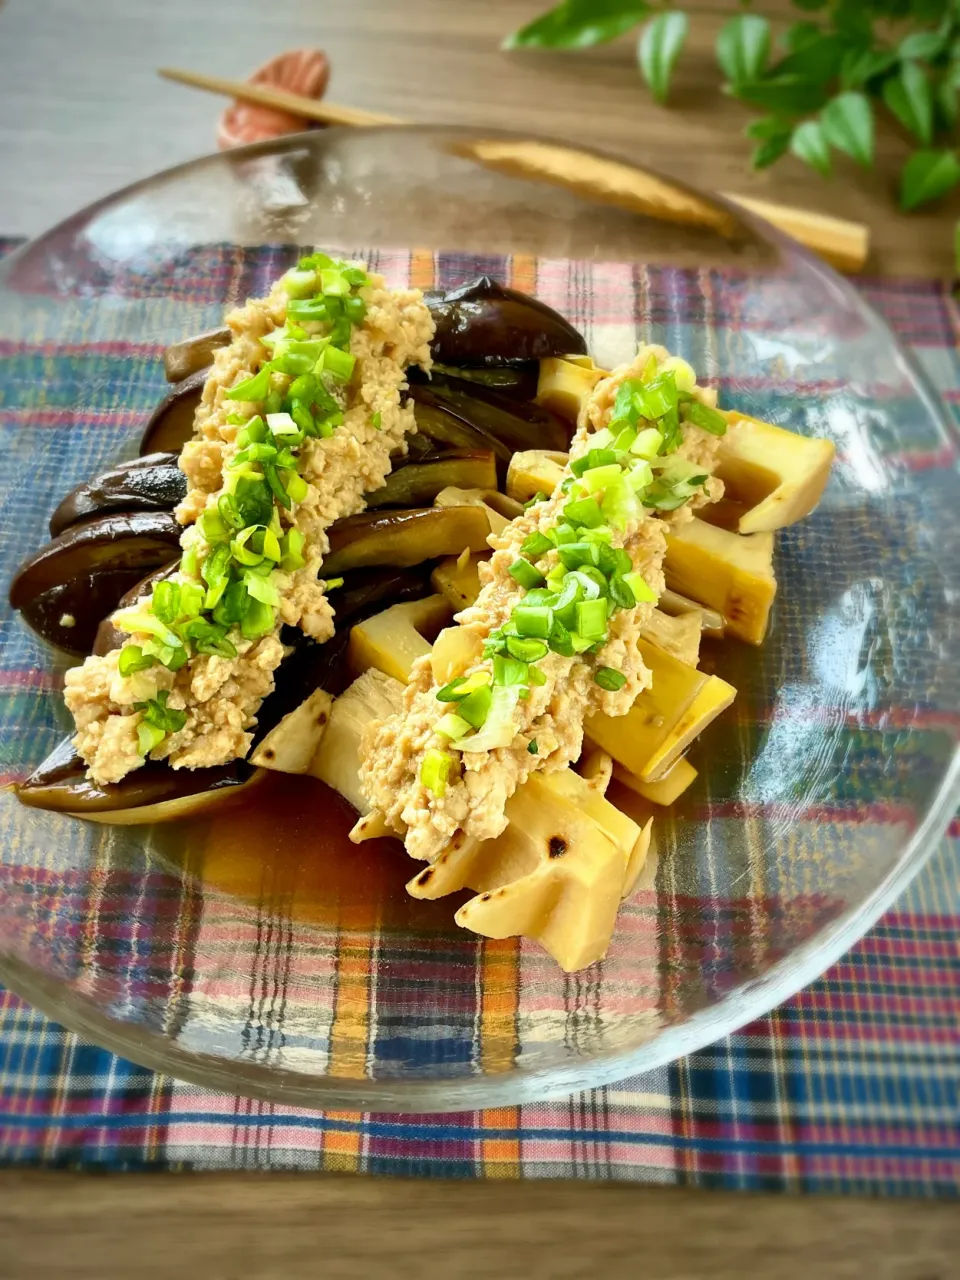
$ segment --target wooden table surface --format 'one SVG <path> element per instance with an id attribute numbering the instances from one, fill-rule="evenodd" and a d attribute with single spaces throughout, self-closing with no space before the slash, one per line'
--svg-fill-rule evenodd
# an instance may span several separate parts
<path id="1" fill-rule="evenodd" d="M 867 174 L 840 156 L 835 179 L 826 183 L 791 156 L 760 175 L 748 172 L 750 144 L 740 133 L 751 112 L 722 93 L 711 44 L 722 17 L 737 8 L 733 0 L 707 0 L 698 10 L 669 108 L 655 105 L 639 81 L 631 40 L 579 54 L 502 54 L 500 39 L 548 4 L 549 0 L 274 0 L 163 0 L 157 3 L 99 0 L 0 0 L 0 171 L 4 176 L 0 234 L 34 234 L 98 196 L 149 173 L 213 149 L 219 99 L 157 80 L 155 68 L 166 63 L 242 79 L 260 62 L 284 48 L 321 45 L 332 59 L 331 99 L 418 120 L 521 127 L 603 147 L 705 187 L 752 194 L 856 219 L 871 226 L 875 249 L 871 272 L 947 276 L 952 270 L 953 224 L 960 210 L 948 200 L 910 217 L 897 213 L 892 192 L 909 146 L 894 128 L 880 128 L 877 169 Z M 765 11 L 788 12 L 786 0 L 766 0 Z"/>
<path id="2" fill-rule="evenodd" d="M 749 193 L 865 221 L 874 235 L 873 272 L 947 276 L 951 271 L 954 209 L 941 206 L 909 219 L 897 213 L 890 194 L 907 146 L 891 129 L 880 132 L 878 169 L 867 174 L 841 161 L 837 179 L 826 184 L 792 158 L 758 176 L 748 172 L 749 143 L 739 133 L 749 113 L 722 95 L 710 50 L 720 15 L 736 6 L 713 0 L 714 14 L 698 17 L 669 110 L 653 104 L 639 82 L 630 41 L 577 56 L 499 53 L 499 38 L 544 7 L 541 0 L 256 0 L 0 0 L 0 234 L 32 235 L 111 189 L 212 149 L 220 101 L 158 80 L 154 68 L 165 63 L 241 78 L 276 51 L 301 45 L 323 46 L 333 60 L 332 99 L 427 122 L 452 121 L 531 129 L 609 149 L 703 186 Z M 0 1173 L 0 1276 L 164 1276 L 201 1263 L 204 1276 L 270 1277 L 323 1268 L 325 1276 L 356 1275 L 375 1264 L 387 1276 L 453 1275 L 608 1276 L 801 1276 L 939 1277 L 955 1273 L 959 1218 L 953 1206 L 777 1199 L 632 1187 L 427 1185 L 366 1179 L 82 1179 Z"/>

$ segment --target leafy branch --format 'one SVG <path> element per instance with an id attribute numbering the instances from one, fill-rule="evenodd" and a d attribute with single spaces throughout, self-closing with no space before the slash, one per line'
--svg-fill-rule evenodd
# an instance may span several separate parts
<path id="1" fill-rule="evenodd" d="M 960 184 L 960 158 L 954 144 L 960 106 L 960 0 L 792 0 L 795 8 L 809 15 L 788 25 L 774 54 L 770 19 L 754 11 L 739 13 L 724 24 L 716 38 L 716 58 L 725 77 L 724 91 L 763 113 L 746 126 L 746 135 L 755 142 L 752 166 L 763 169 L 790 152 L 825 177 L 830 176 L 834 152 L 843 152 L 865 168 L 874 164 L 875 110 L 888 111 L 918 145 L 900 174 L 900 206 L 907 211 L 946 194 Z M 691 27 L 688 13 L 663 0 L 566 0 L 507 38 L 504 48 L 579 49 L 611 41 L 642 24 L 637 44 L 638 66 L 656 101 L 667 101 L 672 75 Z"/>

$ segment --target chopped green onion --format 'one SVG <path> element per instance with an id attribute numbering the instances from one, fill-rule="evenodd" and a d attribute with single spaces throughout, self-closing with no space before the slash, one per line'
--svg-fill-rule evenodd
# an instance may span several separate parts
<path id="1" fill-rule="evenodd" d="M 459 699 L 457 708 L 458 714 L 470 724 L 473 728 L 478 729 L 484 724 L 491 705 L 492 693 L 490 685 L 485 685 L 467 694 L 467 696 Z"/>
<path id="2" fill-rule="evenodd" d="M 453 759 L 448 753 L 432 747 L 425 753 L 420 770 L 420 780 L 424 787 L 436 797 L 440 798 L 444 795 L 450 773 L 454 763 Z"/>
<path id="3" fill-rule="evenodd" d="M 593 467 L 585 471 L 581 478 L 581 483 L 589 494 L 596 493 L 622 478 L 622 472 L 619 464 L 613 463 Z"/>
<path id="4" fill-rule="evenodd" d="M 138 745 L 138 754 L 145 757 L 153 749 L 161 744 L 166 736 L 165 731 L 160 727 L 141 719 L 137 725 Z"/>
<path id="5" fill-rule="evenodd" d="M 642 576 L 637 572 L 633 571 L 623 575 L 623 579 L 631 591 L 637 602 L 643 603 L 657 601 L 657 594 L 646 583 Z"/>
<path id="6" fill-rule="evenodd" d="M 346 296 L 350 291 L 350 283 L 345 277 L 341 269 L 336 267 L 322 269 L 320 273 L 320 290 L 326 296 Z"/>
<path id="7" fill-rule="evenodd" d="M 180 584 L 180 616 L 189 619 L 199 615 L 203 607 L 204 589 L 197 583 L 185 582 Z"/>
<path id="8" fill-rule="evenodd" d="M 528 589 L 538 587 L 544 582 L 544 576 L 527 559 L 520 557 L 509 566 L 508 572 L 520 586 Z"/>
<path id="9" fill-rule="evenodd" d="M 514 713 L 522 692 L 522 686 L 493 686 L 489 709 L 482 729 L 473 735 L 460 741 L 457 745 L 461 751 L 487 751 L 500 747 L 509 746 L 516 733 L 516 726 L 514 722 Z"/>
<path id="10" fill-rule="evenodd" d="M 717 411 L 693 399 L 685 406 L 683 415 L 685 420 L 702 429 L 716 436 L 724 436 L 727 429 L 726 419 Z"/>
<path id="11" fill-rule="evenodd" d="M 280 479 L 275 465 L 271 463 L 264 463 L 264 475 L 271 492 L 282 507 L 289 510 L 292 504 L 291 500 Z"/>
<path id="12" fill-rule="evenodd" d="M 220 600 L 213 610 L 213 618 L 215 623 L 228 628 L 241 622 L 247 607 L 248 599 L 247 589 L 244 582 L 229 582 Z"/>
<path id="13" fill-rule="evenodd" d="M 520 549 L 522 555 L 535 560 L 553 548 L 553 542 L 541 532 L 536 531 L 527 536 Z"/>
<path id="14" fill-rule="evenodd" d="M 576 630 L 581 637 L 595 641 L 606 634 L 607 614 L 606 600 L 601 599 L 580 601 L 576 606 L 577 616 L 577 623 Z"/>
<path id="15" fill-rule="evenodd" d="M 180 606 L 180 588 L 178 584 L 172 581 L 166 580 L 155 584 L 152 594 L 152 606 L 154 614 L 165 624 L 172 625 L 178 619 Z"/>
<path id="16" fill-rule="evenodd" d="M 270 389 L 270 370 L 269 365 L 265 365 L 258 373 L 226 391 L 225 396 L 228 400 L 247 401 L 261 401 L 266 398 Z"/>
<path id="17" fill-rule="evenodd" d="M 585 565 L 595 566 L 599 564 L 600 556 L 600 547 L 595 543 L 584 540 L 560 546 L 558 552 L 561 563 L 567 570 L 575 570 Z"/>
<path id="18" fill-rule="evenodd" d="M 547 654 L 549 646 L 545 641 L 537 638 L 528 638 L 517 636 L 508 636 L 506 642 L 507 652 L 513 657 L 523 662 L 532 663 L 537 661 Z"/>
<path id="19" fill-rule="evenodd" d="M 494 684 L 504 686 L 528 684 L 530 668 L 526 662 L 516 658 L 497 655 L 493 659 L 493 674 Z"/>
<path id="20" fill-rule="evenodd" d="M 609 598 L 617 608 L 624 609 L 633 608 L 637 602 L 632 590 L 622 576 L 615 574 L 610 577 L 609 582 L 610 591 Z"/>
<path id="21" fill-rule="evenodd" d="M 663 442 L 663 436 L 656 428 L 652 427 L 643 430 L 639 433 L 630 448 L 632 454 L 642 459 L 649 460 L 657 455 Z"/>
<path id="22" fill-rule="evenodd" d="M 298 435 L 300 429 L 290 414 L 286 412 L 282 412 L 267 415 L 267 425 L 274 436 L 283 436 Z"/>
<path id="23" fill-rule="evenodd" d="M 126 643 L 120 651 L 118 658 L 118 672 L 123 677 L 128 677 L 134 674 L 145 670 L 154 665 L 155 659 L 153 655 L 145 653 L 141 646 Z"/>
<path id="24" fill-rule="evenodd" d="M 323 355 L 323 364 L 324 370 L 340 381 L 347 382 L 352 376 L 357 358 L 349 352 L 342 351 L 331 345 L 326 348 Z"/>
<path id="25" fill-rule="evenodd" d="M 283 289 L 291 297 L 304 297 L 314 292 L 317 287 L 317 276 L 315 271 L 291 269 L 285 273 L 280 282 Z"/>
<path id="26" fill-rule="evenodd" d="M 546 682 L 546 677 L 542 671 L 535 665 L 529 666 L 529 677 L 531 686 L 543 686 Z"/>
<path id="27" fill-rule="evenodd" d="M 525 511 L 529 509 L 533 506 L 548 500 L 548 495 L 542 491 L 537 491 L 534 496 L 523 504 L 523 510 Z"/>
<path id="28" fill-rule="evenodd" d="M 296 569 L 303 567 L 305 560 L 302 554 L 302 550 L 304 542 L 304 535 L 296 529 L 289 529 L 280 541 L 281 556 L 280 567 L 284 572 L 291 572 Z"/>
<path id="29" fill-rule="evenodd" d="M 242 635 L 248 639 L 255 639 L 272 631 L 275 623 L 274 611 L 270 606 L 251 598 L 240 625 Z"/>
<path id="30" fill-rule="evenodd" d="M 531 739 L 528 744 L 527 751 L 532 755 L 538 755 L 538 744 L 536 739 Z"/>
<path id="31" fill-rule="evenodd" d="M 282 475 L 282 482 L 288 496 L 293 503 L 301 503 L 308 493 L 308 483 L 295 471 L 284 471 Z"/>
<path id="32" fill-rule="evenodd" d="M 214 507 L 208 507 L 202 514 L 199 522 L 201 530 L 206 541 L 212 545 L 221 543 L 229 537 L 229 530 L 221 517 L 218 509 Z"/>
<path id="33" fill-rule="evenodd" d="M 472 730 L 472 726 L 465 720 L 457 714 L 450 712 L 442 716 L 434 727 L 435 732 L 453 741 L 458 741 L 469 734 Z"/>
<path id="34" fill-rule="evenodd" d="M 377 430 L 381 430 L 382 426 L 382 415 L 380 411 L 376 411 L 371 417 L 371 425 Z"/>
<path id="35" fill-rule="evenodd" d="M 278 607 L 280 603 L 280 596 L 277 588 L 270 579 L 252 571 L 244 575 L 244 584 L 247 592 L 250 597 L 274 608 Z"/>
<path id="36" fill-rule="evenodd" d="M 590 497 L 569 502 L 563 508 L 564 515 L 571 524 L 594 528 L 603 524 L 603 516 L 599 505 L 595 498 Z"/>
<path id="37" fill-rule="evenodd" d="M 287 317 L 305 322 L 326 322 L 329 317 L 326 301 L 322 298 L 292 300 L 287 304 Z"/>
<path id="38" fill-rule="evenodd" d="M 597 669 L 593 677 L 595 682 L 603 689 L 611 692 L 621 690 L 627 681 L 623 673 L 612 668 L 603 666 Z"/>
<path id="39" fill-rule="evenodd" d="M 553 615 L 552 609 L 546 606 L 528 605 L 525 597 L 525 603 L 514 608 L 512 617 L 520 637 L 534 637 L 544 639 L 549 636 L 552 625 Z"/>
<path id="40" fill-rule="evenodd" d="M 328 591 L 336 589 L 344 585 L 344 577 L 334 577 L 325 581 L 325 590 Z"/>

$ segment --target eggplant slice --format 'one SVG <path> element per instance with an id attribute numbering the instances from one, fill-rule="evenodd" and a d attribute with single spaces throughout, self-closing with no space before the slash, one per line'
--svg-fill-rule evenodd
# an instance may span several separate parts
<path id="1" fill-rule="evenodd" d="M 384 486 L 367 496 L 366 505 L 368 510 L 386 507 L 417 507 L 429 505 L 443 489 L 452 485 L 461 488 L 496 488 L 496 456 L 491 450 L 451 450 L 436 458 L 413 461 L 398 466 L 389 476 Z"/>
<path id="2" fill-rule="evenodd" d="M 203 388 L 209 369 L 204 367 L 184 381 L 164 398 L 153 412 L 147 422 L 140 442 L 139 453 L 141 457 L 158 452 L 172 452 L 178 455 L 186 442 L 192 437 L 195 412 L 201 400 Z"/>
<path id="3" fill-rule="evenodd" d="M 166 380 L 171 383 L 182 383 L 202 371 L 205 377 L 216 351 L 230 343 L 233 335 L 228 326 L 223 327 L 196 335 L 173 344 L 165 349 L 163 357 Z"/>
<path id="4" fill-rule="evenodd" d="M 259 771 L 245 761 L 237 760 L 221 767 L 193 770 L 174 770 L 163 762 L 149 761 L 118 784 L 99 785 L 86 777 L 86 766 L 74 748 L 71 738 L 62 741 L 26 780 L 16 787 L 18 799 L 27 806 L 120 824 L 167 821 L 196 814 L 237 793 L 237 789 L 252 782 Z"/>
<path id="5" fill-rule="evenodd" d="M 187 478 L 177 465 L 178 454 L 173 452 L 152 453 L 121 464 L 78 486 L 63 499 L 52 515 L 49 524 L 51 534 L 55 536 L 74 524 L 114 512 L 155 511 L 172 512 L 187 493 Z"/>
<path id="6" fill-rule="evenodd" d="M 337 521 L 329 530 L 330 550 L 323 563 L 322 574 L 326 579 L 356 569 L 375 566 L 408 567 L 448 555 L 458 555 L 465 549 L 475 552 L 486 550 L 490 529 L 488 516 L 482 506 L 450 506 L 363 513 Z"/>
<path id="7" fill-rule="evenodd" d="M 141 512 L 108 515 L 68 528 L 22 564 L 10 584 L 9 603 L 44 640 L 77 655 L 90 652 L 100 621 L 115 609 L 122 596 L 137 584 L 144 574 L 169 563 L 178 550 L 182 528 L 171 515 L 161 512 Z"/>
<path id="8" fill-rule="evenodd" d="M 559 356 L 587 354 L 585 339 L 564 317 L 547 305 L 527 295 L 501 285 L 485 275 L 444 294 L 433 290 L 425 294 L 425 300 L 435 319 L 436 331 L 431 347 L 434 359 L 443 365 L 466 366 L 499 365 Z"/>
<path id="9" fill-rule="evenodd" d="M 572 425 L 548 409 L 532 402 L 517 401 L 483 387 L 436 374 L 428 384 L 413 384 L 410 388 L 419 428 L 436 439 L 429 421 L 422 422 L 421 410 L 433 415 L 442 414 L 468 429 L 476 440 L 491 439 L 498 441 L 497 456 L 508 463 L 514 452 L 532 449 L 567 450 L 572 436 Z M 478 447 L 467 443 L 470 437 L 467 433 L 463 439 L 449 442 L 468 447 Z"/>

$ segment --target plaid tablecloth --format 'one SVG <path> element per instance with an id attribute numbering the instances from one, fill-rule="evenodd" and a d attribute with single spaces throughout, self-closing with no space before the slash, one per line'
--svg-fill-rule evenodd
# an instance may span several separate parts
<path id="1" fill-rule="evenodd" d="M 731 1037 L 666 1068 L 567 1100 L 441 1117 L 307 1112 L 220 1094 L 159 1076 L 83 1042 L 0 988 L 0 1163 L 121 1169 L 296 1169 L 468 1177 L 578 1177 L 764 1189 L 956 1196 L 960 1183 L 960 824 L 956 823 L 911 889 L 866 938 L 823 978 L 768 1016 Z M 944 286 L 926 281 L 864 281 L 861 288 L 915 352 L 952 407 L 960 404 L 960 362 L 955 351 L 960 315 Z"/>

